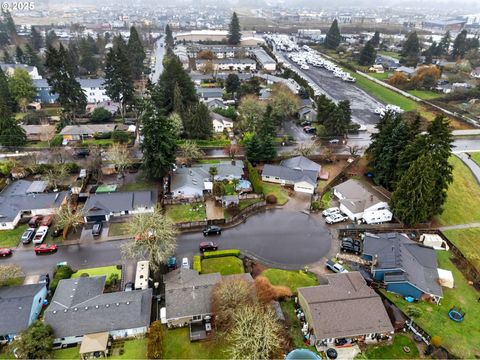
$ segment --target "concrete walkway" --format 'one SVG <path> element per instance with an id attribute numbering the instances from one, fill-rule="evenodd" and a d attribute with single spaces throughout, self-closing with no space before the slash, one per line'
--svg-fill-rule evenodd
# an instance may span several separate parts
<path id="1" fill-rule="evenodd" d="M 443 231 L 448 230 L 454 230 L 463 229 L 480 227 L 480 223 L 468 223 L 466 224 L 461 224 L 448 226 L 440 227 L 439 229 Z"/>
<path id="2" fill-rule="evenodd" d="M 465 165 L 469 168 L 479 184 L 480 184 L 480 166 L 467 155 L 467 153 L 456 153 L 458 154 L 454 154 L 461 159 Z"/>

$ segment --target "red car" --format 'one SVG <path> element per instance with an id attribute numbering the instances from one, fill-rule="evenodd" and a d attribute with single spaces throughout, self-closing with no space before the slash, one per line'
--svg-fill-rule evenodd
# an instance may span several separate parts
<path id="1" fill-rule="evenodd" d="M 44 217 L 43 218 L 40 223 L 42 227 L 43 226 L 49 226 L 51 225 L 53 221 L 53 217 L 55 217 L 52 215 L 48 215 Z"/>
<path id="2" fill-rule="evenodd" d="M 55 244 L 42 244 L 38 246 L 36 246 L 35 245 L 34 250 L 36 254 L 37 255 L 46 253 L 48 254 L 53 253 L 57 251 L 57 245 Z"/>
<path id="3" fill-rule="evenodd" d="M 210 241 L 205 241 L 207 242 L 201 242 L 199 246 L 201 252 L 208 251 L 216 251 L 218 248 L 218 244 Z"/>
<path id="4" fill-rule="evenodd" d="M 43 218 L 44 217 L 40 215 L 36 215 L 31 218 L 28 223 L 29 227 L 34 228 L 35 228 L 39 225 Z"/>
<path id="5" fill-rule="evenodd" d="M 12 255 L 12 250 L 8 248 L 0 248 L 0 257 L 6 257 Z"/>

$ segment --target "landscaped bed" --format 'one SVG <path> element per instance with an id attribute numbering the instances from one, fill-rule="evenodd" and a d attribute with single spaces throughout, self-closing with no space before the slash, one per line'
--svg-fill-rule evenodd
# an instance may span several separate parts
<path id="1" fill-rule="evenodd" d="M 173 222 L 177 223 L 186 222 L 201 221 L 206 219 L 206 213 L 205 204 L 201 203 L 193 203 L 195 204 L 190 204 L 170 205 L 166 206 L 166 214 Z"/>
<path id="2" fill-rule="evenodd" d="M 12 230 L 0 230 L 0 247 L 8 247 L 8 248 L 17 246 L 24 231 L 27 229 L 28 225 L 24 224 L 26 225 L 21 225 L 16 228 Z"/>
<path id="3" fill-rule="evenodd" d="M 239 274 L 244 273 L 244 269 L 242 260 L 234 256 L 227 256 L 225 257 L 211 258 L 202 260 L 202 274 L 206 274 L 219 272 L 222 275 L 226 275 Z"/>
<path id="4" fill-rule="evenodd" d="M 419 358 L 419 351 L 415 343 L 409 336 L 401 334 L 395 335 L 393 343 L 388 345 L 381 345 L 369 346 L 365 352 L 356 357 L 356 359 L 415 359 Z M 409 352 L 405 352 L 404 348 L 408 346 Z"/>
<path id="5" fill-rule="evenodd" d="M 126 223 L 125 222 L 121 222 L 117 223 L 118 222 L 113 222 L 108 225 L 108 236 L 125 236 L 123 235 L 129 236 L 128 231 L 128 227 Z"/>
<path id="6" fill-rule="evenodd" d="M 453 175 L 454 179 L 448 190 L 448 194 L 443 213 L 438 218 L 438 222 L 442 225 L 450 225 L 470 223 L 480 221 L 480 186 L 468 167 L 459 159 L 455 156 L 451 156 L 450 163 L 454 166 Z"/>
<path id="7" fill-rule="evenodd" d="M 166 330 L 163 342 L 163 359 L 228 359 L 229 357 L 226 351 L 227 349 L 224 343 L 215 338 L 208 341 L 204 341 L 190 342 L 189 335 L 189 330 L 188 327 L 173 329 Z"/>
<path id="8" fill-rule="evenodd" d="M 305 287 L 318 285 L 318 281 L 315 274 L 301 270 L 295 271 L 284 270 L 278 269 L 267 269 L 262 272 L 262 275 L 268 278 L 272 285 L 281 285 L 289 287 L 293 293 L 297 293 L 297 288 L 301 287 Z"/>
<path id="9" fill-rule="evenodd" d="M 443 346 L 454 355 L 460 358 L 473 358 L 480 353 L 480 316 L 480 305 L 478 301 L 479 293 L 469 284 L 462 274 L 455 266 L 450 259 L 451 252 L 437 251 L 437 254 L 440 268 L 452 271 L 454 276 L 455 286 L 453 289 L 442 287 L 444 296 L 439 305 L 432 304 L 427 302 L 409 303 L 402 298 L 392 293 L 385 292 L 386 296 L 398 306 L 403 312 L 408 313 L 408 310 L 411 306 L 421 314 L 413 320 L 431 336 L 440 336 L 443 342 Z M 455 306 L 462 309 L 466 314 L 463 322 L 459 323 L 450 320 L 448 314 L 449 310 Z"/>
<path id="10" fill-rule="evenodd" d="M 448 238 L 476 268 L 480 271 L 480 228 L 467 228 L 465 229 L 447 230 L 443 232 Z"/>
<path id="11" fill-rule="evenodd" d="M 265 197 L 271 194 L 275 195 L 277 199 L 277 204 L 279 205 L 283 205 L 287 202 L 289 197 L 287 192 L 281 185 L 264 182 L 262 182 L 263 189 L 263 193 Z"/>
<path id="12" fill-rule="evenodd" d="M 238 212 L 243 210 L 249 206 L 256 203 L 260 202 L 263 200 L 261 198 L 257 198 L 255 199 L 245 199 L 239 200 L 239 204 L 238 209 L 235 210 L 237 211 L 233 211 L 229 209 L 225 209 L 224 211 L 224 215 L 225 219 L 230 218 Z"/>

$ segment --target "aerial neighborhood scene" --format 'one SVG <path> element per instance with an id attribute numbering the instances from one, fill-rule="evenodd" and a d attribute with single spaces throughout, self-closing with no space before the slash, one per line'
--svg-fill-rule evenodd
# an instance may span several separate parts
<path id="1" fill-rule="evenodd" d="M 2 2 L 0 17 L 0 359 L 340 359 L 480 359 L 480 2 L 476 0 L 380 0 L 373 2 L 361 0 L 224 0 L 142 0 L 38 0 Z"/>

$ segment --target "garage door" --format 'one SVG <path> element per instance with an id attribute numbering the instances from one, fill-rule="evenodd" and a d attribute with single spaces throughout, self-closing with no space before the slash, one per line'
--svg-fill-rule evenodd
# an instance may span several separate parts
<path id="1" fill-rule="evenodd" d="M 99 222 L 106 221 L 106 216 L 104 215 L 99 215 L 97 216 L 89 216 L 85 219 L 87 219 L 87 222 Z"/>
<path id="2" fill-rule="evenodd" d="M 314 192 L 314 188 L 310 185 L 305 184 L 301 183 L 300 184 L 296 184 L 294 185 L 294 189 L 295 191 L 304 193 L 313 194 Z"/>

